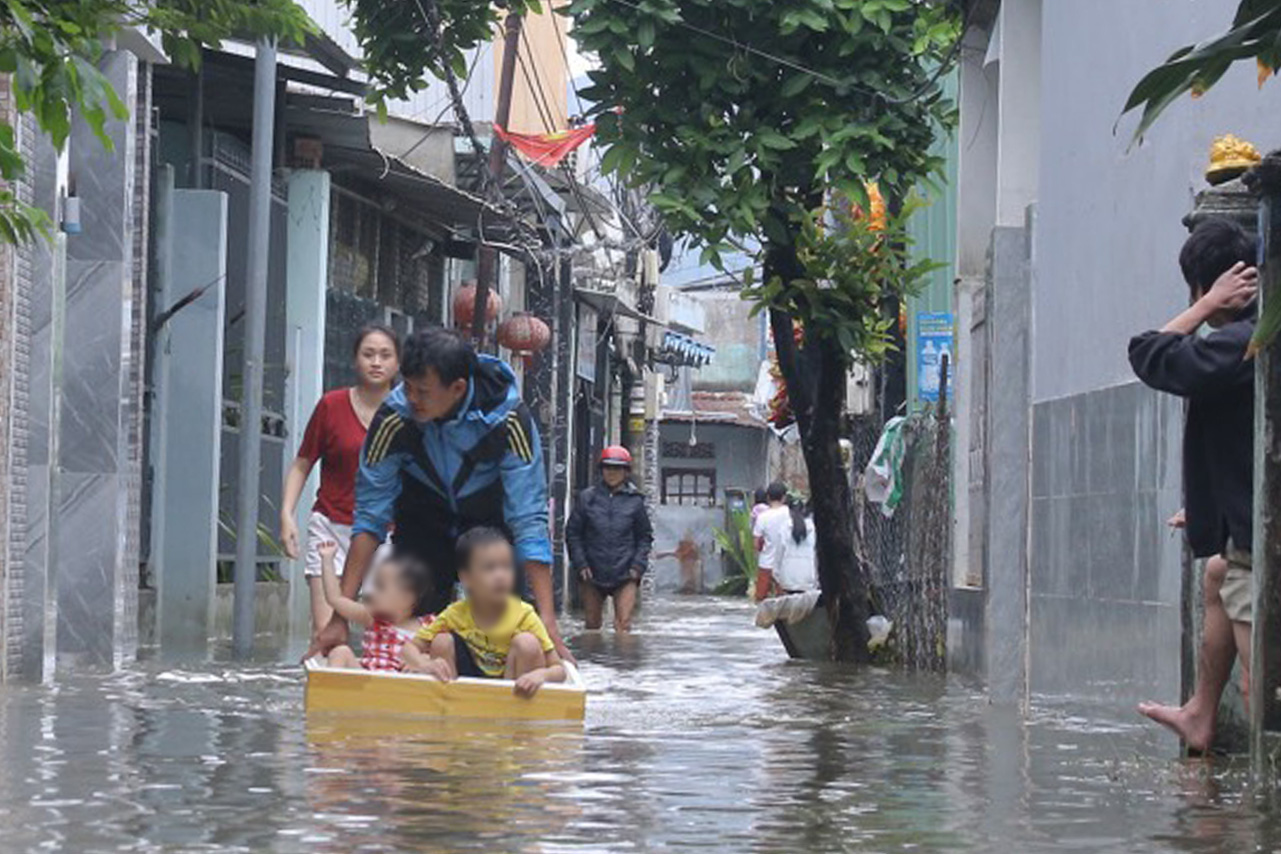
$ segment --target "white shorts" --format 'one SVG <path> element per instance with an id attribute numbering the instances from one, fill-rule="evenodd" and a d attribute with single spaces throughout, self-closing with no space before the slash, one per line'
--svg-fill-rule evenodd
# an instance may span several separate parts
<path id="1" fill-rule="evenodd" d="M 322 573 L 319 546 L 328 540 L 337 543 L 337 550 L 334 557 L 336 574 L 341 577 L 344 568 L 351 539 L 351 526 L 336 523 L 321 513 L 314 511 L 309 516 L 306 545 L 304 574 L 308 577 L 320 577 Z"/>
<path id="2" fill-rule="evenodd" d="M 335 571 L 337 576 L 342 577 L 350 545 L 351 535 L 351 526 L 335 523 L 323 514 L 313 511 L 309 516 L 305 557 L 304 576 L 310 578 L 319 578 L 322 574 L 321 559 L 319 553 L 319 546 L 326 541 L 334 541 L 337 545 L 335 556 Z M 392 549 L 389 541 L 384 541 L 375 553 L 370 564 L 371 569 L 391 556 Z M 372 572 L 367 572 L 362 587 L 362 595 L 368 591 L 372 578 Z"/>

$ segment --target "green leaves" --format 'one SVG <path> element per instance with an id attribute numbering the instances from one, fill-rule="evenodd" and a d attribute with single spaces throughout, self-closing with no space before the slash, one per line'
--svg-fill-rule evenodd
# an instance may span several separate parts
<path id="1" fill-rule="evenodd" d="M 1122 111 L 1123 115 L 1142 106 L 1141 117 L 1134 134 L 1135 142 L 1141 138 L 1168 106 L 1185 94 L 1200 95 L 1217 83 L 1232 64 L 1243 59 L 1256 58 L 1261 66 L 1260 81 L 1281 67 L 1281 0 L 1241 0 L 1231 29 L 1202 43 L 1181 48 L 1162 64 L 1143 77 L 1131 93 Z"/>
<path id="2" fill-rule="evenodd" d="M 797 253 L 806 275 L 785 281 L 777 277 L 744 290 L 744 296 L 756 302 L 760 310 L 777 309 L 798 320 L 805 330 L 806 344 L 823 341 L 834 342 L 850 366 L 857 360 L 879 360 L 893 347 L 892 319 L 880 309 L 889 300 L 897 300 L 917 292 L 929 274 L 941 265 L 928 261 L 914 260 L 907 221 L 922 203 L 913 196 L 898 215 L 886 214 L 883 221 L 864 212 L 871 208 L 865 203 L 853 206 L 834 195 L 828 207 L 793 214 L 785 220 L 796 241 Z"/>
<path id="3" fill-rule="evenodd" d="M 134 26 L 157 33 L 173 61 L 193 67 L 199 63 L 202 47 L 215 47 L 229 36 L 272 36 L 286 43 L 300 42 L 315 26 L 294 0 L 105 0 L 1 0 L 0 72 L 10 74 L 14 104 L 19 112 L 31 115 L 57 148 L 64 146 L 71 132 L 73 115 L 81 117 L 104 147 L 112 148 L 107 122 L 128 119 L 128 109 L 98 67 L 106 43 L 124 26 Z M 9 190 L 0 191 L 0 243 L 18 243 L 49 233 L 50 219 L 43 212 L 20 202 Z M 0 176 L 9 182 L 20 176 L 25 168 L 10 125 L 0 122 Z"/>
<path id="4" fill-rule="evenodd" d="M 925 273 L 906 256 L 907 234 L 896 217 L 879 236 L 849 215 L 847 200 L 820 216 L 812 208 L 838 195 L 868 209 L 865 181 L 877 179 L 885 192 L 901 199 L 938 169 L 940 160 L 930 153 L 934 139 L 955 124 L 955 112 L 936 84 L 938 67 L 951 58 L 960 23 L 949 4 L 894 0 L 574 0 L 568 6 L 579 48 L 601 58 L 585 96 L 597 105 L 603 172 L 621 175 L 629 185 L 653 187 L 650 203 L 662 214 L 670 230 L 703 246 L 703 263 L 715 264 L 727 246 L 797 247 L 805 267 L 786 281 L 776 276 L 743 291 L 760 306 L 778 306 L 806 325 L 807 334 L 838 342 L 843 352 L 873 357 L 888 345 L 889 320 L 882 315 L 880 300 L 910 291 Z"/>
<path id="5" fill-rule="evenodd" d="M 394 0 L 342 0 L 351 13 L 353 29 L 363 52 L 365 68 L 374 84 L 371 100 L 376 104 L 406 98 L 425 87 L 431 77 L 444 79 L 448 71 L 460 78 L 468 74 L 466 56 L 469 51 L 491 40 L 507 13 L 540 14 L 546 6 L 538 0 L 509 0 L 502 6 L 477 0 Z M 425 16 L 435 10 L 439 15 L 439 49 L 432 25 Z"/>

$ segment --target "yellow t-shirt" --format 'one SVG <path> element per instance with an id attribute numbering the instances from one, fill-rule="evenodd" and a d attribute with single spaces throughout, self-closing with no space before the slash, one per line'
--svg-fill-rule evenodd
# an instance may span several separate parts
<path id="1" fill-rule="evenodd" d="M 484 630 L 476 624 L 469 601 L 463 600 L 451 604 L 431 623 L 418 631 L 416 638 L 429 643 L 439 633 L 448 632 L 467 644 L 478 667 L 490 677 L 503 677 L 512 639 L 517 633 L 528 632 L 538 638 L 544 652 L 552 651 L 554 646 L 543 623 L 532 606 L 515 597 L 510 597 L 505 613 L 494 626 Z"/>

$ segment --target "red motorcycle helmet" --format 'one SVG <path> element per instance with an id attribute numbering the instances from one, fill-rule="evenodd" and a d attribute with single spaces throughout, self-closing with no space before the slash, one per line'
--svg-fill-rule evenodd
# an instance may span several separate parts
<path id="1" fill-rule="evenodd" d="M 632 464 L 632 457 L 630 453 L 624 446 L 614 445 L 603 449 L 600 459 L 600 466 L 631 468 Z"/>

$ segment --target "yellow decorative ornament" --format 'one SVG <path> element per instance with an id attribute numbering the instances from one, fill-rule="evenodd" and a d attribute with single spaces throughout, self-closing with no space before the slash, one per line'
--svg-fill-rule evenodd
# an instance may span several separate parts
<path id="1" fill-rule="evenodd" d="M 861 205 L 856 204 L 852 205 L 851 212 L 855 220 L 860 220 L 866 215 L 869 219 L 869 230 L 875 232 L 884 232 L 887 225 L 887 209 L 886 202 L 877 182 L 864 182 L 864 186 L 868 196 L 870 213 L 864 211 Z"/>
<path id="2" fill-rule="evenodd" d="M 1210 163 L 1206 171 L 1206 178 L 1212 184 L 1219 184 L 1237 177 L 1252 168 L 1260 162 L 1261 156 L 1254 145 L 1232 134 L 1226 134 L 1215 139 L 1211 147 Z"/>

